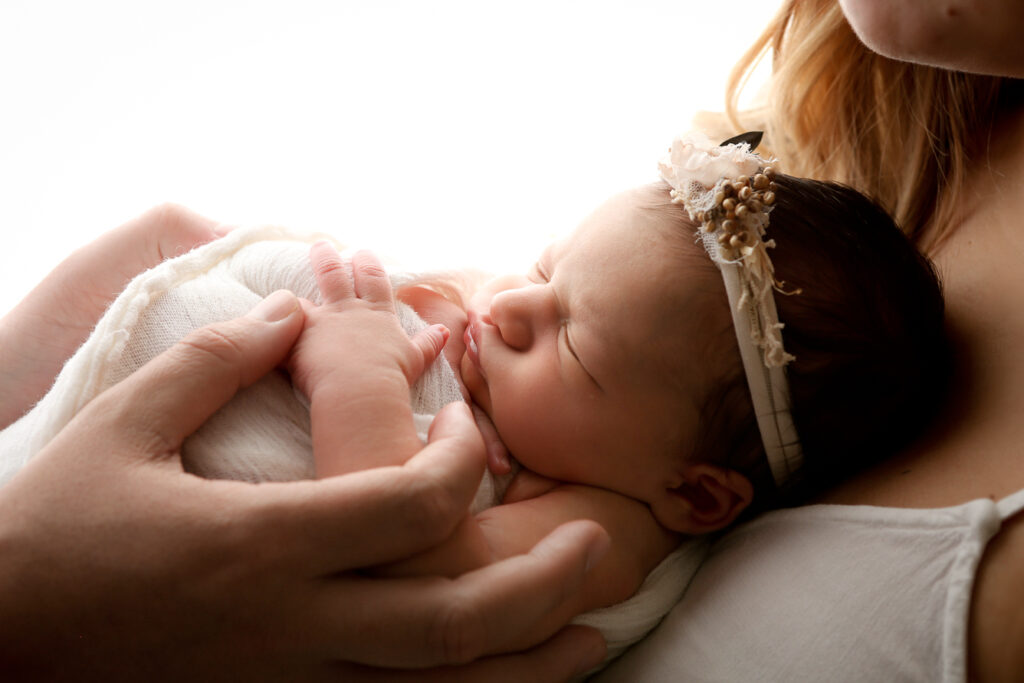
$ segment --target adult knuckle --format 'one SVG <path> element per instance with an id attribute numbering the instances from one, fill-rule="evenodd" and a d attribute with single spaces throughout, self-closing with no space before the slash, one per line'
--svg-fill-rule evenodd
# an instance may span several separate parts
<path id="1" fill-rule="evenodd" d="M 466 593 L 459 591 L 448 599 L 439 607 L 431 633 L 434 639 L 433 648 L 445 662 L 459 664 L 469 662 L 483 655 L 486 641 L 485 621 L 479 608 Z"/>
<path id="2" fill-rule="evenodd" d="M 179 204 L 171 202 L 165 202 L 154 207 L 147 213 L 148 223 L 160 233 L 167 236 L 178 236 L 188 232 L 193 222 L 194 214 L 187 208 Z"/>
<path id="3" fill-rule="evenodd" d="M 156 425 L 160 424 L 150 405 L 145 400 L 146 388 L 126 383 L 102 393 L 83 408 L 81 422 L 92 426 L 101 433 L 110 434 L 117 445 L 114 452 L 144 453 L 156 457 L 161 457 L 176 451 L 181 443 Z"/>
<path id="4" fill-rule="evenodd" d="M 151 208 L 149 212 L 156 222 L 162 225 L 169 226 L 184 223 L 191 213 L 187 208 L 180 204 L 168 201 L 159 204 Z"/>
<path id="5" fill-rule="evenodd" d="M 185 252 L 198 240 L 204 236 L 203 221 L 193 212 L 182 205 L 172 202 L 164 202 L 152 208 L 144 214 L 141 223 L 153 238 L 161 259 L 177 256 Z"/>
<path id="6" fill-rule="evenodd" d="M 202 358 L 208 358 L 219 364 L 234 365 L 242 354 L 242 349 L 238 340 L 229 329 L 217 326 L 210 326 L 195 330 L 186 336 L 180 343 L 183 347 L 197 354 Z"/>

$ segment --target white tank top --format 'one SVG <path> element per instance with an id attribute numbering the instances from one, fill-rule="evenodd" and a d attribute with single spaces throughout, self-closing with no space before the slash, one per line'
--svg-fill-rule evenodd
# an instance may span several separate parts
<path id="1" fill-rule="evenodd" d="M 677 681 L 835 681 L 917 681 L 959 683 L 966 680 L 968 614 L 975 572 L 987 544 L 1005 520 L 1024 508 L 1024 490 L 995 503 L 985 498 L 950 508 L 911 509 L 864 506 L 816 505 L 771 512 L 719 538 L 679 604 L 650 636 L 597 678 L 601 683 Z"/>

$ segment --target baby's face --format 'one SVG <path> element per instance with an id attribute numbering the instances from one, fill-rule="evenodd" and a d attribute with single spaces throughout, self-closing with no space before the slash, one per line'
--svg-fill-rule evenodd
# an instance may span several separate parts
<path id="1" fill-rule="evenodd" d="M 648 187 L 617 195 L 587 218 L 569 238 L 551 245 L 526 276 L 507 276 L 490 281 L 470 302 L 465 338 L 467 350 L 461 365 L 462 378 L 474 401 L 488 413 L 510 452 L 528 468 L 551 478 L 607 488 L 647 502 L 678 485 L 682 450 L 697 423 L 697 397 L 708 371 L 695 336 L 693 317 L 687 318 L 695 277 L 679 254 L 693 238 L 654 212 L 638 208 Z"/>

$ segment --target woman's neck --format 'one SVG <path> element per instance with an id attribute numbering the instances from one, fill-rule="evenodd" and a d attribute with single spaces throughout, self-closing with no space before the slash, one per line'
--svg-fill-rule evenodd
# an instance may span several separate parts
<path id="1" fill-rule="evenodd" d="M 1021 352 L 1024 328 L 1024 109 L 1007 115 L 994 131 L 992 147 L 970 170 L 960 224 L 932 255 L 944 287 L 948 324 L 955 343 L 958 368 L 948 414 L 939 420 L 935 432 L 923 438 L 917 446 L 824 496 L 824 501 L 917 507 L 937 507 L 989 496 L 999 498 L 1024 487 L 1024 460 L 1017 455 L 1024 436 L 1024 356 Z"/>
<path id="2" fill-rule="evenodd" d="M 960 224 L 931 255 L 943 279 L 949 318 L 957 331 L 970 336 L 983 331 L 988 335 L 997 330 L 1024 328 L 1024 312 L 1010 306 L 1012 302 L 1024 302 L 1024 191 L 1024 110 L 1019 109 L 1008 116 L 995 128 L 990 149 L 973 164 L 966 184 Z"/>

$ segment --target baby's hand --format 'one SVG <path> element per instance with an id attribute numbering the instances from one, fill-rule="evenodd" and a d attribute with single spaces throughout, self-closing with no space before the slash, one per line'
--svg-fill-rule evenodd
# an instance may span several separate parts
<path id="1" fill-rule="evenodd" d="M 305 323 L 303 331 L 292 352 L 288 366 L 294 384 L 309 398 L 314 461 L 318 478 L 375 467 L 402 464 L 422 447 L 414 426 L 408 388 L 439 355 L 447 339 L 449 330 L 437 324 L 410 338 L 402 328 L 396 314 L 390 281 L 378 260 L 369 251 L 356 252 L 349 268 L 331 246 L 320 242 L 311 248 L 310 261 L 324 302 L 319 306 L 304 303 Z"/>
<path id="2" fill-rule="evenodd" d="M 324 241 L 311 247 L 310 261 L 324 302 L 318 306 L 306 301 L 301 302 L 306 316 L 304 329 L 290 357 L 288 365 L 294 384 L 311 400 L 319 387 L 330 384 L 347 387 L 346 393 L 356 390 L 363 381 L 378 385 L 388 378 L 401 377 L 407 387 L 417 380 L 442 351 L 449 334 L 443 325 L 430 326 L 410 339 L 403 330 L 397 317 L 390 281 L 378 259 L 369 251 L 359 251 L 351 258 L 351 268 L 343 262 L 336 250 Z"/>

